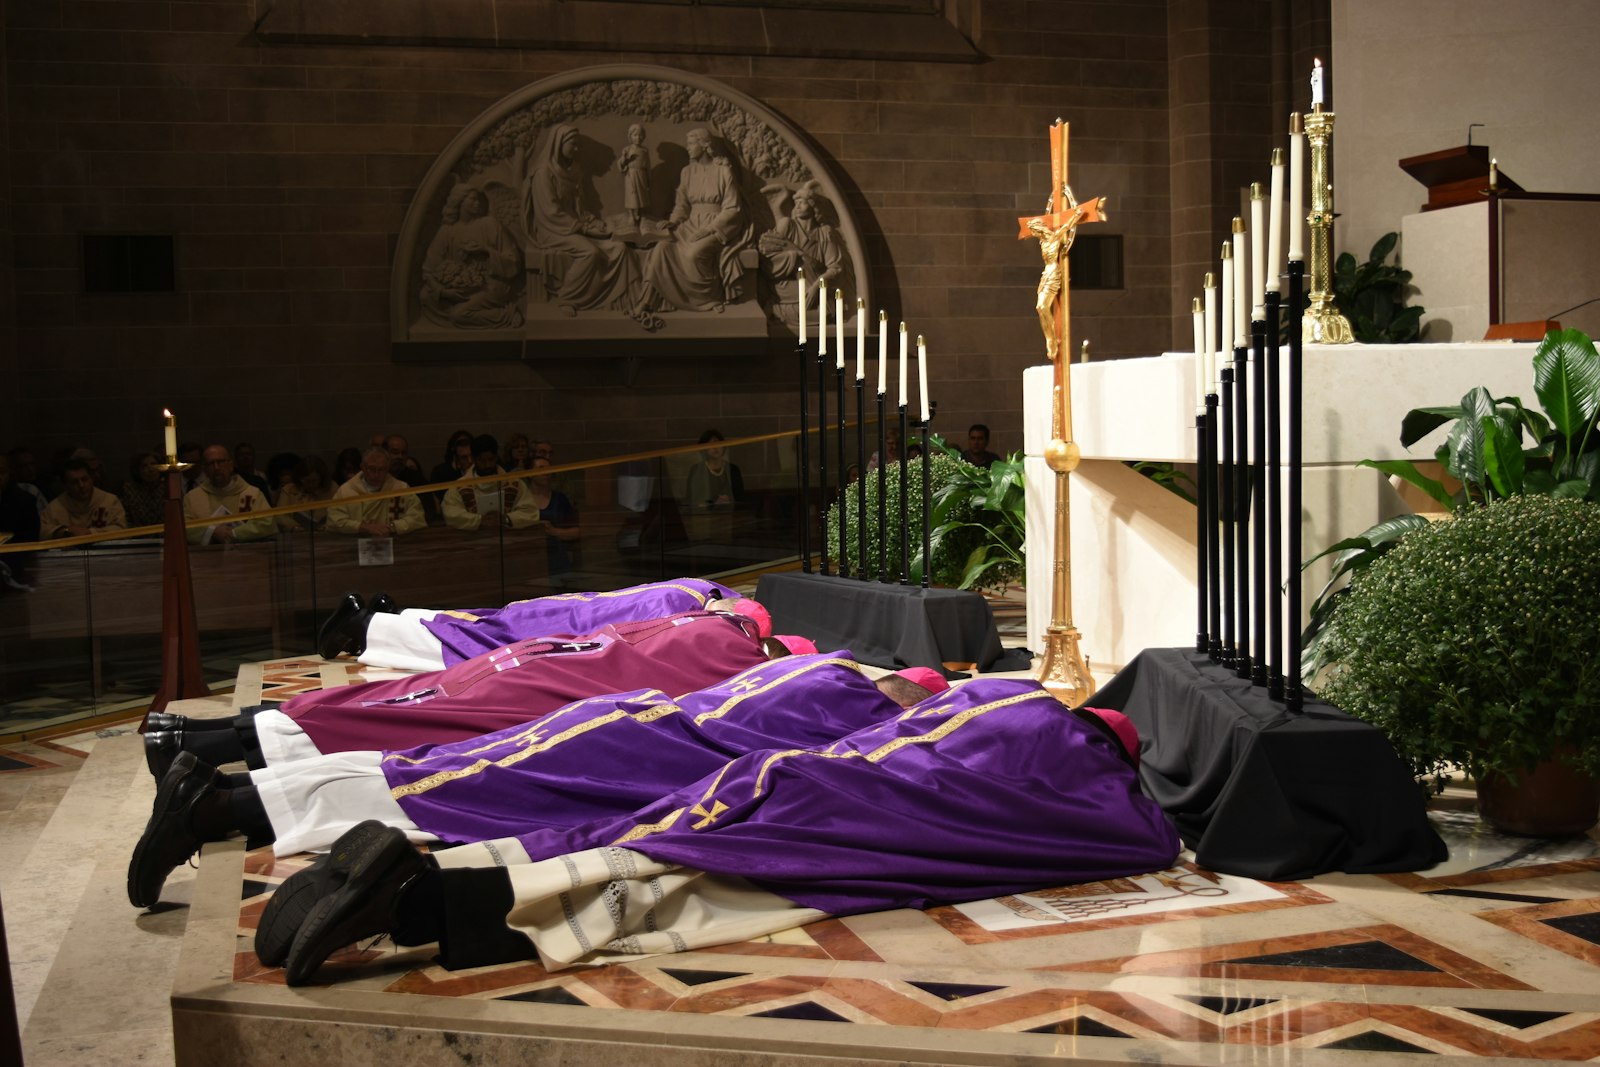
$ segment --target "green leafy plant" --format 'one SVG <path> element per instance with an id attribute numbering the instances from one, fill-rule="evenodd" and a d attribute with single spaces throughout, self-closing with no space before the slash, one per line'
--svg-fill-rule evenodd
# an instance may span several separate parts
<path id="1" fill-rule="evenodd" d="M 934 495 L 933 529 L 929 540 L 937 562 L 947 538 L 964 545 L 973 533 L 979 537 L 962 562 L 959 580 L 939 584 L 951 584 L 962 589 L 1001 588 L 1020 577 L 1025 569 L 1024 543 L 1026 494 L 1022 454 L 1015 452 L 985 468 L 961 461 L 959 451 L 940 439 L 934 439 L 938 447 L 958 464 L 950 479 Z"/>
<path id="2" fill-rule="evenodd" d="M 1449 512 L 1458 514 L 1489 503 L 1527 495 L 1585 498 L 1600 502 L 1600 434 L 1594 433 L 1600 417 L 1600 357 L 1592 341 L 1579 330 L 1549 332 L 1533 356 L 1534 386 L 1543 412 L 1528 410 L 1518 396 L 1494 398 L 1482 386 L 1469 391 L 1457 405 L 1413 409 L 1403 418 L 1400 440 L 1408 448 L 1438 428 L 1451 427 L 1434 455 L 1445 471 L 1462 484 L 1453 494 L 1409 460 L 1364 461 L 1360 463 L 1415 485 Z M 1309 682 L 1332 661 L 1322 636 L 1339 598 L 1346 592 L 1343 582 L 1364 570 L 1406 536 L 1430 524 L 1423 516 L 1405 515 L 1381 522 L 1358 536 L 1339 541 L 1306 561 L 1306 566 L 1332 555 L 1332 573 L 1311 606 L 1309 624 L 1303 636 L 1302 677 Z"/>
<path id="3" fill-rule="evenodd" d="M 1387 262 L 1398 241 L 1398 234 L 1390 231 L 1373 245 L 1366 262 L 1360 264 L 1349 251 L 1339 255 L 1334 265 L 1332 280 L 1334 300 L 1340 311 L 1350 322 L 1355 339 L 1363 343 L 1408 343 L 1417 341 L 1420 331 L 1420 318 L 1424 310 L 1421 306 L 1405 306 L 1412 276 L 1410 272 Z"/>
<path id="4" fill-rule="evenodd" d="M 960 461 L 958 453 L 936 437 L 930 439 L 930 485 L 934 508 L 931 519 L 930 546 L 933 562 L 930 581 L 938 585 L 965 588 L 999 588 L 1022 575 L 1023 487 L 1020 457 L 1015 455 L 987 470 Z M 920 583 L 923 570 L 921 537 L 922 507 L 921 459 L 911 459 L 907 468 L 906 524 L 909 530 L 910 580 Z M 899 575 L 899 462 L 886 466 L 887 572 L 892 579 Z M 878 524 L 878 472 L 866 473 L 867 575 L 878 578 L 879 544 L 883 537 Z M 857 573 L 859 513 L 854 485 L 843 499 L 850 532 L 845 548 L 845 560 L 851 574 Z M 837 558 L 839 505 L 837 501 L 829 508 L 826 525 L 830 554 Z"/>
<path id="5" fill-rule="evenodd" d="M 1174 463 L 1166 461 L 1129 461 L 1128 465 L 1137 472 L 1191 503 L 1197 503 L 1193 491 L 1197 488 L 1192 477 Z"/>
<path id="6" fill-rule="evenodd" d="M 1521 496 L 1465 510 L 1456 517 L 1412 531 L 1358 575 L 1335 608 L 1324 639 L 1332 663 L 1320 694 L 1346 711 L 1379 727 L 1418 774 L 1440 776 L 1446 763 L 1464 767 L 1478 777 L 1489 770 L 1513 777 L 1556 755 L 1582 773 L 1600 774 L 1600 611 L 1600 502 L 1550 496 Z"/>

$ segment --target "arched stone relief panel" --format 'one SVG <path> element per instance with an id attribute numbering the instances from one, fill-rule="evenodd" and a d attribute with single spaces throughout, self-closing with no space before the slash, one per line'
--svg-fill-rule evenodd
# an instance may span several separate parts
<path id="1" fill-rule="evenodd" d="M 669 341 L 792 343 L 797 325 L 797 270 L 803 266 L 811 288 L 807 315 L 815 332 L 816 284 L 843 290 L 851 321 L 857 296 L 872 306 L 865 289 L 866 265 L 858 227 L 832 177 L 803 134 L 752 98 L 706 77 L 653 65 L 595 66 L 544 79 L 506 97 L 463 128 L 429 169 L 406 215 L 397 246 L 391 284 L 391 330 L 398 351 L 413 348 L 487 357 L 588 348 L 588 342 L 619 342 L 634 351 Z"/>

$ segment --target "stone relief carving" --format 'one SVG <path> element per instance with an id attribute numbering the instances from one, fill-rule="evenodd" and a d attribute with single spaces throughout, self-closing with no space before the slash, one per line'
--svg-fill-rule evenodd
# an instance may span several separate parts
<path id="1" fill-rule="evenodd" d="M 408 218 L 395 266 L 409 275 L 396 312 L 397 339 L 533 336 L 600 337 L 648 334 L 693 336 L 780 335 L 795 328 L 796 272 L 804 267 L 814 303 L 816 285 L 844 289 L 847 308 L 854 308 L 860 246 L 852 221 L 842 229 L 836 193 L 799 137 L 754 103 L 699 77 L 652 67 L 625 70 L 660 71 L 663 77 L 565 77 L 568 84 L 548 92 L 515 94 L 464 132 L 429 173 Z"/>

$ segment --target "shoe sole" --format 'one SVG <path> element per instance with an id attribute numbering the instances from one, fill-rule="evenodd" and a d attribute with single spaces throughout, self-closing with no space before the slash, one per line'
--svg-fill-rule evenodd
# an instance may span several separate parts
<path id="1" fill-rule="evenodd" d="M 174 801 L 183 777 L 174 777 L 169 773 L 163 777 L 154 802 L 152 814 L 131 856 L 127 877 L 127 890 L 130 903 L 137 908 L 148 908 L 159 902 L 161 890 L 173 867 L 163 873 L 159 881 L 152 887 L 145 887 L 137 884 L 140 880 L 139 875 L 144 865 L 144 857 L 152 845 L 154 828 L 163 824 Z M 190 761 L 196 762 L 191 753 L 181 753 L 173 762 L 174 767 L 186 755 Z M 141 891 L 146 888 L 150 889 L 148 893 Z"/>
<path id="2" fill-rule="evenodd" d="M 292 986 L 304 985 L 333 951 L 362 939 L 391 932 L 396 920 L 395 907 L 401 888 L 425 868 L 426 862 L 400 831 L 386 828 L 384 832 L 351 859 L 349 878 L 339 889 L 318 901 L 310 910 L 291 947 L 286 966 L 286 982 Z M 386 886 L 382 883 L 393 874 L 398 884 Z M 380 893 L 373 899 L 368 899 L 376 888 Z"/>
<path id="3" fill-rule="evenodd" d="M 282 967 L 286 961 L 295 938 L 315 904 L 347 881 L 352 863 L 389 829 L 382 823 L 369 819 L 339 837 L 331 852 L 318 858 L 311 866 L 292 875 L 274 891 L 260 917 L 255 937 L 255 951 L 259 960 L 267 966 Z"/>

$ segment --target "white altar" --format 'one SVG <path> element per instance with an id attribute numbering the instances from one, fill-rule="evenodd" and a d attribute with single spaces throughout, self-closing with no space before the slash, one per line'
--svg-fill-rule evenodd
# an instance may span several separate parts
<path id="1" fill-rule="evenodd" d="M 1073 617 L 1098 684 L 1145 647 L 1193 646 L 1196 634 L 1195 506 L 1127 467 L 1123 461 L 1150 460 L 1195 464 L 1193 354 L 1177 353 L 1157 357 L 1077 364 L 1071 367 L 1074 433 L 1084 461 L 1071 477 Z M 1304 353 L 1303 509 L 1299 524 L 1306 558 L 1335 541 L 1409 509 L 1387 479 L 1374 470 L 1354 467 L 1361 459 L 1431 459 L 1442 430 L 1406 451 L 1398 444 L 1402 417 L 1414 407 L 1453 404 L 1472 387 L 1483 384 L 1495 396 L 1515 395 L 1537 408 L 1532 379 L 1533 343 L 1306 346 Z M 1025 440 L 1027 491 L 1027 646 L 1039 652 L 1049 623 L 1055 478 L 1042 457 L 1050 432 L 1051 366 L 1036 366 L 1025 371 Z M 1327 577 L 1326 564 L 1303 576 L 1306 608 Z"/>

